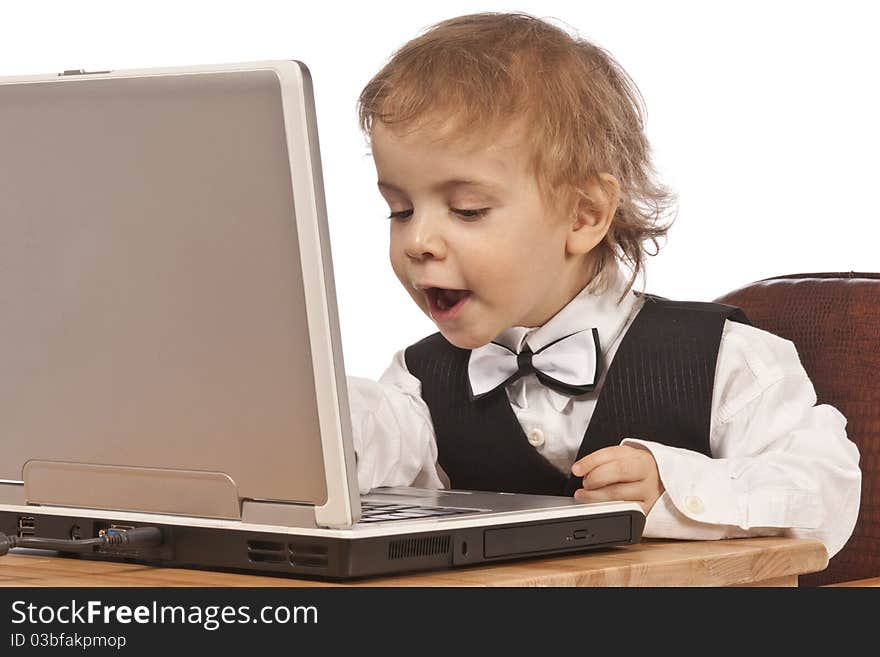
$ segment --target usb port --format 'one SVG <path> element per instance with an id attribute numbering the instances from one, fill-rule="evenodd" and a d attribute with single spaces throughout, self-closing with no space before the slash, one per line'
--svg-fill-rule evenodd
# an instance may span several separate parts
<path id="1" fill-rule="evenodd" d="M 18 521 L 18 537 L 34 536 L 35 532 L 35 518 L 32 516 L 19 516 Z"/>

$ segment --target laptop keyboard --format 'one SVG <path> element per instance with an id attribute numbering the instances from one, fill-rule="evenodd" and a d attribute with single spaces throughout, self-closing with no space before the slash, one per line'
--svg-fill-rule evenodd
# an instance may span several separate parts
<path id="1" fill-rule="evenodd" d="M 479 513 L 479 510 L 443 507 L 418 506 L 384 503 L 379 503 L 361 500 L 361 518 L 358 524 L 399 520 L 409 520 L 436 517 L 440 517 Z"/>

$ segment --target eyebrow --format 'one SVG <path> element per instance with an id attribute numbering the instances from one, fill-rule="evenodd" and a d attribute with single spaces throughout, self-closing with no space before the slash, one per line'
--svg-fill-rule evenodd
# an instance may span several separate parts
<path id="1" fill-rule="evenodd" d="M 472 187 L 479 188 L 491 193 L 498 193 L 502 192 L 504 188 L 500 185 L 486 181 L 467 179 L 451 179 L 437 183 L 432 186 L 432 190 L 441 192 L 450 190 L 456 187 Z M 403 190 L 390 183 L 381 180 L 377 182 L 379 188 L 403 194 Z"/>

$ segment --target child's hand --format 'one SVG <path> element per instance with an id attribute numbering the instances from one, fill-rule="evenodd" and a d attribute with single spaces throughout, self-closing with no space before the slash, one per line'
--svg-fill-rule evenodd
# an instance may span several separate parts
<path id="1" fill-rule="evenodd" d="M 572 473 L 577 476 L 583 476 L 583 487 L 575 492 L 574 497 L 579 500 L 587 502 L 610 501 L 614 500 L 638 502 L 648 514 L 656 501 L 665 490 L 660 478 L 656 462 L 649 450 L 624 445 L 603 448 L 575 462 L 572 466 Z"/>

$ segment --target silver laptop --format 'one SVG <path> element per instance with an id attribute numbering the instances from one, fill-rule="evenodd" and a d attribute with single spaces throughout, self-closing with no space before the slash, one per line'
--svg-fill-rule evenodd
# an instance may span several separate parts
<path id="1" fill-rule="evenodd" d="M 148 525 L 162 530 L 162 545 L 134 550 L 94 548 L 92 558 L 132 558 L 147 563 L 343 578 L 456 566 L 638 542 L 645 522 L 636 503 L 582 504 L 569 498 L 481 492 L 384 489 L 359 497 L 333 278 L 312 87 L 307 67 L 295 60 L 149 70 L 85 71 L 0 79 L 0 533 L 77 541 Z"/>

